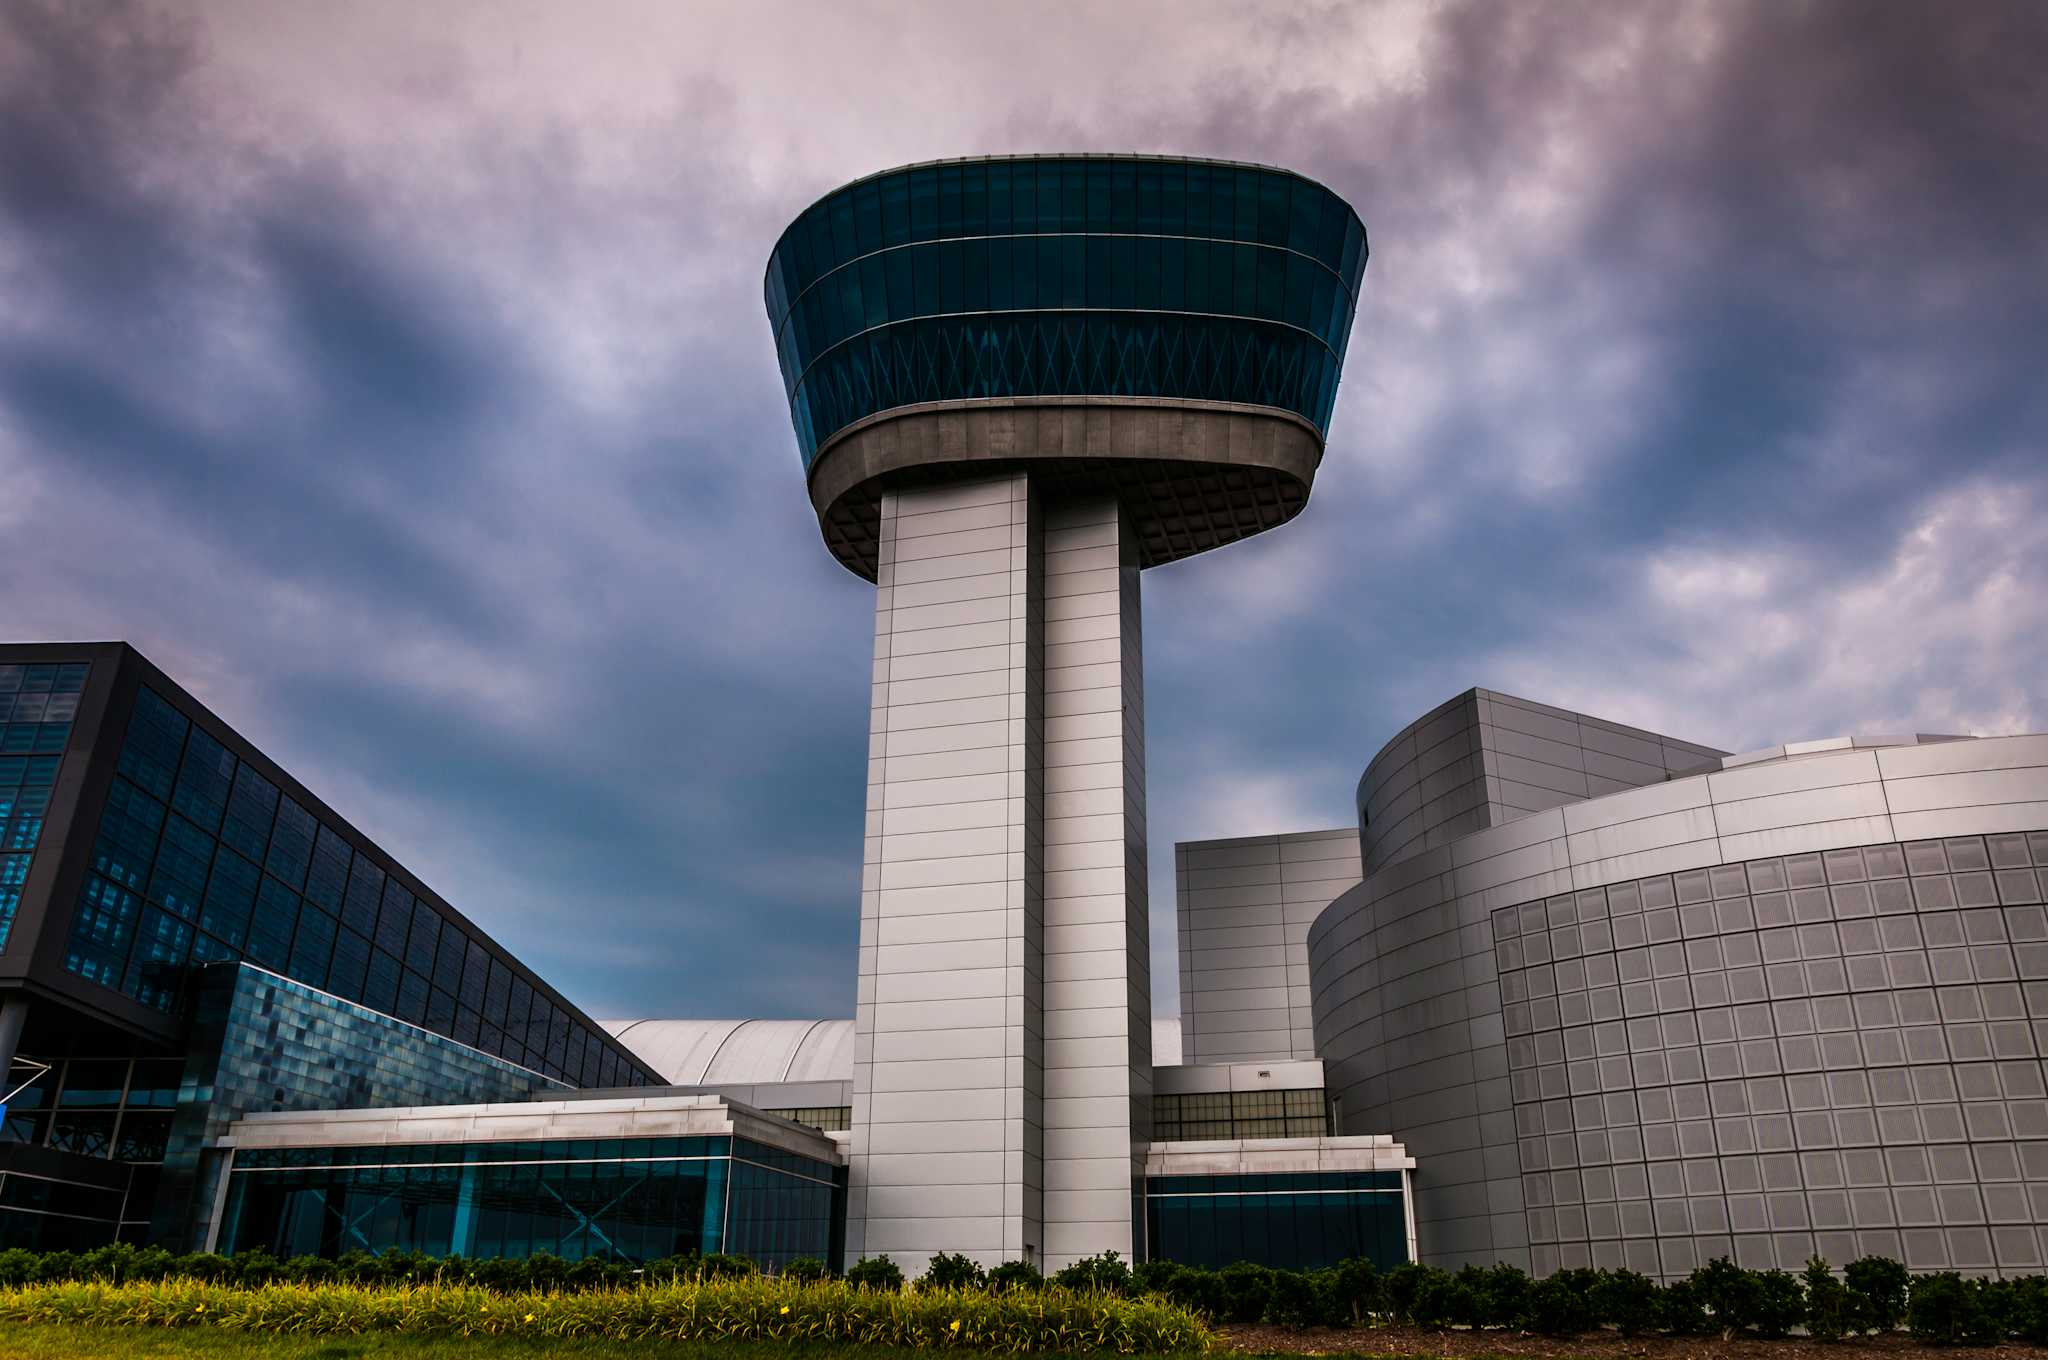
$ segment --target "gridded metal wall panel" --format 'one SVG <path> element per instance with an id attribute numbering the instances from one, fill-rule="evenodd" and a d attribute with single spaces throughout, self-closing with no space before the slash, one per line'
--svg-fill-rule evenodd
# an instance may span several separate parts
<path id="1" fill-rule="evenodd" d="M 1798 1269 L 1815 1251 L 1835 1262 L 1881 1254 L 1916 1268 L 2035 1274 L 2048 1253 L 2048 1101 L 2039 1036 L 2048 1032 L 2048 910 L 2042 904 L 2048 833 L 2010 833 L 1836 849 L 1647 877 L 1493 912 L 1531 1250 L 1536 1270 L 1595 1264 L 1677 1276 L 1718 1255 L 1751 1267 Z"/>
<path id="2" fill-rule="evenodd" d="M 2048 811 L 2048 736 L 1915 743 L 1911 738 L 1806 743 L 1715 763 L 1711 772 L 1547 809 L 1412 855 L 1371 874 L 1317 919 L 1309 940 L 1316 1032 L 1340 1132 L 1391 1132 L 1418 1158 L 1415 1199 L 1422 1259 L 1441 1264 L 1511 1258 L 1540 1270 L 1586 1262 L 1679 1272 L 1720 1248 L 1748 1261 L 1801 1263 L 1815 1246 L 1832 1257 L 1882 1249 L 1916 1266 L 2033 1271 L 2048 1250 L 2048 1116 L 2034 1026 L 2048 1017 L 2048 943 L 2037 932 Z"/>

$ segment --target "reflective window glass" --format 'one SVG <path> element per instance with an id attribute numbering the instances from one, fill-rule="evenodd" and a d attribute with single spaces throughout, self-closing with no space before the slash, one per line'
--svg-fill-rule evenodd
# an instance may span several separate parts
<path id="1" fill-rule="evenodd" d="M 364 855 L 356 855 L 351 865 L 345 899 L 340 915 L 344 925 L 367 937 L 375 931 L 386 880 L 383 870 Z"/>
<path id="2" fill-rule="evenodd" d="M 331 914 L 338 915 L 343 905 L 353 852 L 347 841 L 338 833 L 323 823 L 319 827 L 303 893 L 308 902 Z"/>
<path id="3" fill-rule="evenodd" d="M 279 797 L 277 787 L 244 762 L 236 769 L 221 832 L 221 840 L 244 856 L 260 864 L 264 860 Z"/>
<path id="4" fill-rule="evenodd" d="M 235 760 L 223 745 L 195 727 L 187 738 L 175 789 L 171 799 L 171 807 L 210 835 L 219 831 L 234 776 Z"/>
<path id="5" fill-rule="evenodd" d="M 317 820 L 294 800 L 286 796 L 279 804 L 272 834 L 265 858 L 265 868 L 295 892 L 304 887 L 318 826 Z"/>
<path id="6" fill-rule="evenodd" d="M 121 774 L 161 801 L 169 802 L 190 722 L 162 697 L 146 687 L 139 692 L 117 767 Z"/>

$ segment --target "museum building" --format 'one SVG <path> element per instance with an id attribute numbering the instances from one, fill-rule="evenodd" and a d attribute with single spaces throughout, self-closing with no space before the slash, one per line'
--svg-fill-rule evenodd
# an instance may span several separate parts
<path id="1" fill-rule="evenodd" d="M 1715 1255 L 1764 1266 L 1883 1253 L 1921 1269 L 2033 1272 L 2048 1252 L 2048 736 L 1835 738 L 1740 755 L 1486 690 L 1470 690 L 1410 723 L 1363 765 L 1355 825 L 1175 846 L 1182 1062 L 1153 1057 L 1140 573 L 1284 524 L 1303 509 L 1321 461 L 1368 250 L 1358 214 L 1313 180 L 1267 167 L 1163 157 L 1041 156 L 934 162 L 856 180 L 805 210 L 774 247 L 763 290 L 810 498 L 828 552 L 875 587 L 869 762 L 853 1016 L 809 1020 L 591 1019 L 125 643 L 0 645 L 0 1245 L 85 1246 L 113 1240 L 332 1255 L 355 1249 L 635 1260 L 733 1250 L 768 1264 L 889 1254 L 913 1272 L 938 1250 L 1054 1268 L 1091 1255 L 1316 1267 L 1349 1257 L 1684 1272 Z"/>

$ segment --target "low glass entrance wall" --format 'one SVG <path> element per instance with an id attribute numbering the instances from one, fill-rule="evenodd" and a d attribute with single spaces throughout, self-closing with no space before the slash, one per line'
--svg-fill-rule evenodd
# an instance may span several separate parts
<path id="1" fill-rule="evenodd" d="M 519 1257 L 545 1252 L 570 1260 L 592 1257 L 640 1263 L 691 1252 L 743 1254 L 772 1270 L 802 1256 L 832 1261 L 843 1204 L 843 1171 L 829 1164 L 735 1136 L 242 1149 L 235 1156 L 218 1248 L 225 1253 L 262 1246 L 281 1258 L 397 1248 L 464 1257 Z"/>

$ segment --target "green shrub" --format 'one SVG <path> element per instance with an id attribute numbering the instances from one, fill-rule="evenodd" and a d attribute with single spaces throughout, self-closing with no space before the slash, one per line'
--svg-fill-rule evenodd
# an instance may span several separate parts
<path id="1" fill-rule="evenodd" d="M 1212 1320 L 1223 1320 L 1229 1312 L 1221 1272 L 1169 1262 L 1155 1261 L 1144 1263 L 1133 1271 L 1133 1290 L 1139 1293 L 1160 1296 Z"/>
<path id="2" fill-rule="evenodd" d="M 1844 1270 L 1845 1284 L 1857 1298 L 1859 1319 L 1864 1327 L 1887 1332 L 1899 1326 L 1906 1316 L 1911 1274 L 1901 1263 L 1882 1257 L 1867 1257 L 1849 1263 Z"/>
<path id="3" fill-rule="evenodd" d="M 1657 1327 L 1680 1336 L 1703 1336 L 1717 1330 L 1700 1291 L 1691 1278 L 1665 1284 L 1658 1292 L 1656 1302 Z"/>
<path id="4" fill-rule="evenodd" d="M 1497 1263 L 1483 1272 L 1471 1266 L 1460 1271 L 1460 1277 L 1469 1279 L 1480 1300 L 1479 1326 L 1519 1328 L 1528 1314 L 1531 1280 L 1522 1270 L 1508 1263 Z"/>
<path id="5" fill-rule="evenodd" d="M 1371 1258 L 1355 1257 L 1344 1260 L 1326 1272 L 1318 1272 L 1320 1290 L 1324 1295 L 1325 1322 L 1337 1326 L 1360 1326 L 1383 1307 L 1382 1281 Z"/>
<path id="6" fill-rule="evenodd" d="M 1290 1270 L 1276 1270 L 1272 1274 L 1269 1284 L 1267 1304 L 1261 1320 L 1274 1324 L 1299 1328 L 1317 1325 L 1323 1321 L 1324 1312 L 1312 1275 Z"/>
<path id="7" fill-rule="evenodd" d="M 1759 1287 L 1757 1274 L 1737 1266 L 1726 1257 L 1716 1257 L 1694 1271 L 1690 1278 L 1695 1292 L 1710 1312 L 1724 1338 L 1730 1338 L 1744 1331 L 1756 1321 Z"/>
<path id="8" fill-rule="evenodd" d="M 989 1287 L 999 1292 L 1032 1291 L 1042 1288 L 1044 1284 L 1044 1277 L 1034 1264 L 1020 1260 L 1001 1263 L 988 1272 L 987 1282 Z"/>
<path id="9" fill-rule="evenodd" d="M 1132 1293 L 1140 1295 L 1170 1296 L 1175 1279 L 1183 1270 L 1192 1269 L 1175 1262 L 1164 1260 L 1150 1260 L 1138 1263 L 1132 1267 Z"/>
<path id="10" fill-rule="evenodd" d="M 1930 1344 L 1947 1345 L 1998 1339 L 1992 1329 L 1978 1290 L 1956 1272 L 1949 1271 L 1913 1277 L 1910 1288 L 1907 1316 L 1909 1330 L 1915 1338 Z"/>
<path id="11" fill-rule="evenodd" d="M 1598 1277 L 1594 1271 L 1574 1268 L 1558 1271 L 1536 1283 L 1530 1294 L 1527 1324 L 1534 1330 L 1551 1337 L 1570 1337 L 1592 1328 L 1597 1321 L 1592 1298 L 1592 1288 Z"/>
<path id="12" fill-rule="evenodd" d="M 756 1274 L 758 1269 L 754 1262 L 744 1255 L 720 1253 L 712 1253 L 699 1258 L 696 1274 L 703 1279 L 739 1278 Z M 897 1283 L 901 1283 L 901 1272 L 897 1271 Z"/>
<path id="13" fill-rule="evenodd" d="M 1658 1288 L 1654 1281 L 1632 1270 L 1614 1269 L 1601 1272 L 1591 1291 L 1592 1311 L 1599 1322 L 1613 1325 L 1624 1337 L 1632 1337 L 1654 1329 L 1660 1324 Z"/>
<path id="14" fill-rule="evenodd" d="M 545 1345 L 574 1338 L 771 1341 L 923 1348 L 955 1345 L 1011 1353 L 1038 1351 L 1154 1353 L 1203 1351 L 1212 1340 L 1198 1319 L 1166 1302 L 1056 1289 L 1011 1293 L 939 1289 L 881 1292 L 834 1281 L 803 1284 L 773 1276 L 687 1281 L 632 1289 L 498 1294 L 472 1287 L 428 1284 L 235 1287 L 190 1280 L 46 1283 L 0 1289 L 0 1323 L 217 1327 L 258 1333 L 324 1335 L 394 1332 L 431 1336 L 506 1335 Z"/>
<path id="15" fill-rule="evenodd" d="M 919 1281 L 920 1287 L 949 1288 L 980 1288 L 986 1284 L 986 1272 L 980 1264 L 963 1254 L 940 1252 L 931 1257 L 925 1272 Z"/>
<path id="16" fill-rule="evenodd" d="M 1838 1341 L 1845 1333 L 1855 1330 L 1855 1297 L 1842 1282 L 1838 1280 L 1825 1260 L 1817 1255 L 1810 1258 L 1802 1276 L 1806 1299 L 1805 1325 L 1809 1335 L 1820 1341 Z"/>
<path id="17" fill-rule="evenodd" d="M 1247 1262 L 1236 1262 L 1216 1273 L 1217 1281 L 1216 1315 L 1223 1320 L 1240 1323 L 1257 1322 L 1264 1316 L 1271 1296 L 1273 1271 L 1269 1267 Z"/>
<path id="18" fill-rule="evenodd" d="M 1422 1327 L 1441 1328 L 1464 1323 L 1479 1312 L 1479 1302 L 1469 1285 L 1458 1276 L 1439 1270 L 1434 1270 L 1419 1279 L 1409 1307 L 1409 1316 L 1414 1324 Z"/>
<path id="19" fill-rule="evenodd" d="M 1755 1284 L 1752 1324 L 1761 1335 L 1767 1338 L 1782 1338 L 1806 1319 L 1805 1292 L 1798 1278 L 1780 1268 L 1751 1273 Z"/>
<path id="20" fill-rule="evenodd" d="M 900 1292 L 904 1284 L 904 1274 L 887 1254 L 871 1258 L 864 1256 L 846 1271 L 846 1279 L 849 1284 L 861 1289 L 891 1293 Z"/>
<path id="21" fill-rule="evenodd" d="M 831 1274 L 829 1266 L 823 1261 L 813 1257 L 799 1257 L 789 1262 L 780 1273 L 783 1278 L 800 1282 L 813 1282 L 829 1278 Z"/>
<path id="22" fill-rule="evenodd" d="M 1397 1322 L 1412 1322 L 1415 1299 L 1423 1284 L 1432 1274 L 1441 1274 L 1436 1268 L 1413 1262 L 1406 1262 L 1387 1272 L 1382 1280 L 1382 1295 L 1386 1312 Z"/>
<path id="23" fill-rule="evenodd" d="M 1054 1274 L 1053 1282 L 1065 1288 L 1079 1290 L 1092 1290 L 1116 1294 L 1128 1293 L 1131 1286 L 1131 1269 L 1113 1249 L 1098 1255 L 1074 1261 Z"/>
<path id="24" fill-rule="evenodd" d="M 2006 1322 L 2008 1334 L 2019 1337 L 2036 1346 L 2048 1344 L 2048 1277 L 2029 1276 L 2006 1282 L 2010 1287 L 2010 1309 Z"/>

